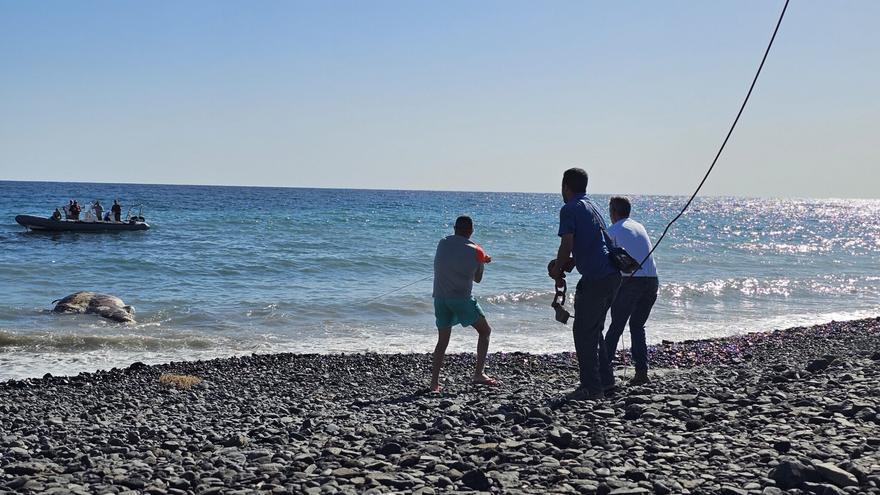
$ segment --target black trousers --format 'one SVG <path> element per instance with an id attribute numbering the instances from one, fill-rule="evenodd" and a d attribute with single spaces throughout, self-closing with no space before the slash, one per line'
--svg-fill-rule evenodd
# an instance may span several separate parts
<path id="1" fill-rule="evenodd" d="M 602 334 L 606 317 L 620 286 L 621 277 L 618 272 L 604 278 L 592 281 L 582 278 L 577 285 L 574 307 L 575 311 L 573 329 L 573 335 L 579 367 L 581 388 L 585 388 L 591 393 L 596 393 L 614 384 L 612 369 L 604 338 Z"/>
<path id="2" fill-rule="evenodd" d="M 659 282 L 657 277 L 627 277 L 622 283 L 611 309 L 611 323 L 606 334 L 606 348 L 612 362 L 614 361 L 619 340 L 628 321 L 632 343 L 631 352 L 636 371 L 643 372 L 648 370 L 648 362 L 645 325 L 658 295 Z"/>

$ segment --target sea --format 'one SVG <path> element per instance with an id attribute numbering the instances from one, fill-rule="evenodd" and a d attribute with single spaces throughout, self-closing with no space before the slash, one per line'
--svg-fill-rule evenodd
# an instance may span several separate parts
<path id="1" fill-rule="evenodd" d="M 369 190 L 29 182 L 0 183 L 0 380 L 78 373 L 126 366 L 134 362 L 155 363 L 263 353 L 432 352 L 436 337 L 431 294 L 432 260 L 438 240 L 450 234 L 457 215 L 468 214 L 475 220 L 474 239 L 494 258 L 474 291 L 493 329 L 490 351 L 548 353 L 573 350 L 571 328 L 553 320 L 553 284 L 545 271 L 558 246 L 559 194 Z M 655 253 L 661 284 L 659 297 L 647 326 L 649 343 L 707 338 L 880 315 L 880 200 L 700 197 L 672 228 Z M 13 221 L 17 214 L 48 216 L 72 198 L 86 204 L 99 199 L 106 208 L 118 197 L 125 213 L 142 209 L 150 231 L 111 233 L 31 233 Z M 135 324 L 120 324 L 92 315 L 54 314 L 52 301 L 77 291 L 92 291 L 116 295 L 136 308 Z M 633 218 L 643 223 L 654 240 L 685 203 L 685 197 L 632 195 Z M 455 329 L 450 352 L 475 351 L 477 337 L 471 328 Z M 590 196 L 604 213 L 608 195 Z"/>

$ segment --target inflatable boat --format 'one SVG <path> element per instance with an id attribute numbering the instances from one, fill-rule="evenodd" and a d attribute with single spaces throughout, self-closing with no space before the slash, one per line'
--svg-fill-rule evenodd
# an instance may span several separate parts
<path id="1" fill-rule="evenodd" d="M 101 232 L 134 231 L 147 230 L 151 227 L 145 222 L 142 216 L 132 217 L 126 222 L 100 221 L 66 220 L 56 220 L 51 218 L 47 218 L 28 215 L 19 215 L 14 218 L 17 223 L 33 231 L 62 232 Z"/>

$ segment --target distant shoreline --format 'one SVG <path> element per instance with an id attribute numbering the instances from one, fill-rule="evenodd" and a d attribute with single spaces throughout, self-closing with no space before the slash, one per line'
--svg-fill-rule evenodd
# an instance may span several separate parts
<path id="1" fill-rule="evenodd" d="M 111 186 L 156 186 L 179 187 L 280 189 L 301 190 L 377 192 L 457 193 L 518 194 L 559 195 L 559 191 L 506 191 L 472 190 L 417 189 L 356 188 L 352 187 L 271 185 L 260 184 L 256 185 L 167 183 L 100 182 L 95 182 L 44 180 L 0 180 L 0 184 L 7 183 L 30 183 L 34 184 L 45 183 L 72 184 Z M 753 200 L 779 199 L 792 200 L 841 200 L 864 201 L 878 201 L 880 197 L 870 198 L 791 196 L 761 196 L 718 194 L 700 194 L 698 198 L 722 199 L 727 198 Z M 688 192 L 683 190 L 681 194 L 624 192 L 619 191 L 605 192 L 592 191 L 588 189 L 587 194 L 600 196 L 627 195 L 638 197 L 679 198 L 688 199 Z"/>

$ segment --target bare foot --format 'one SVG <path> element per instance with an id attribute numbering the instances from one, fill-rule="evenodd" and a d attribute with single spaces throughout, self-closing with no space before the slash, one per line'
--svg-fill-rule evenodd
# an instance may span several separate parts
<path id="1" fill-rule="evenodd" d="M 488 376 L 484 374 L 473 377 L 472 384 L 491 386 L 497 386 L 501 383 L 494 378 Z"/>

